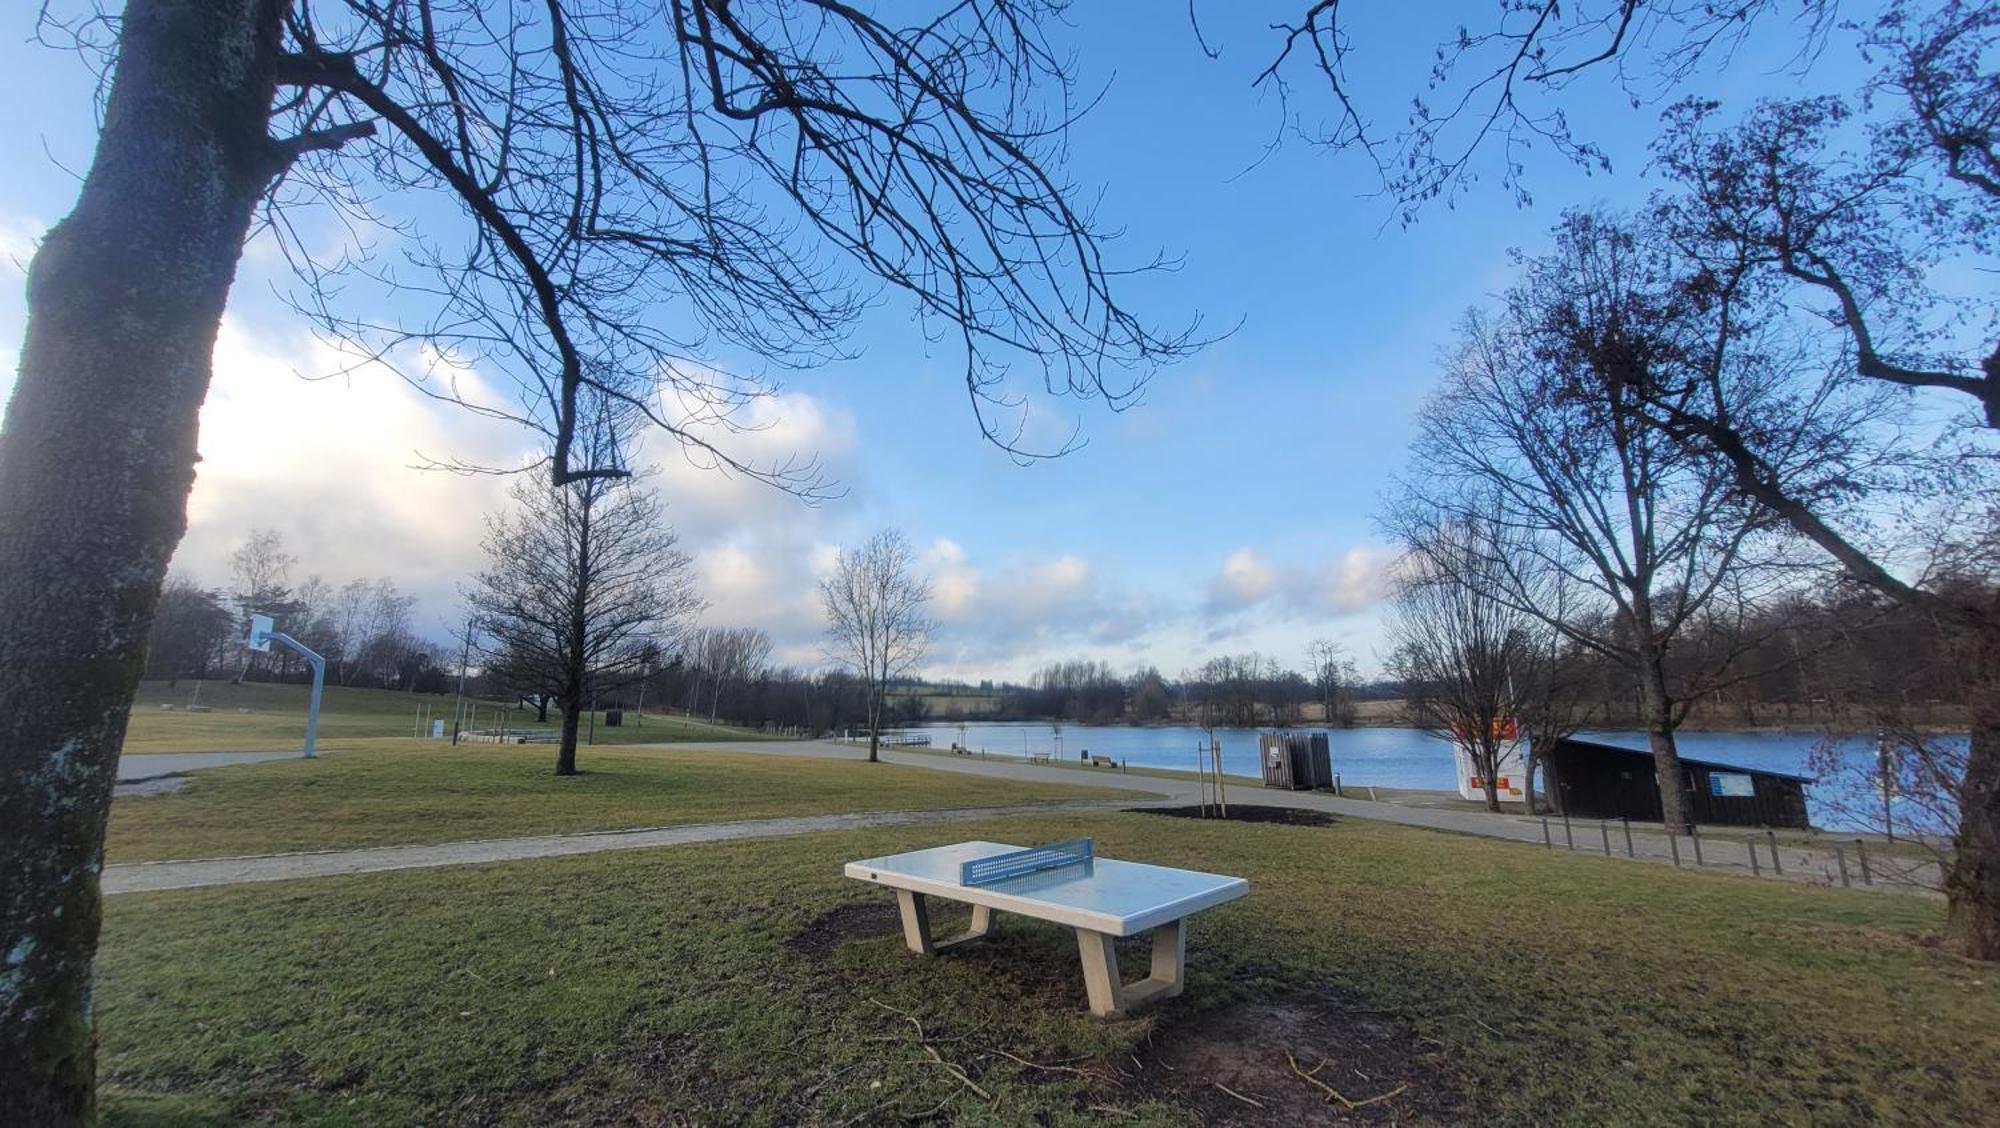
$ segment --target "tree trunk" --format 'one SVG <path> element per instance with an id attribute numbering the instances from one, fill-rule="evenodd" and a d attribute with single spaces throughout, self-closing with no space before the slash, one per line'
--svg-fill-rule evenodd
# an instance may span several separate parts
<path id="1" fill-rule="evenodd" d="M 1661 801 L 1663 826 L 1671 833 L 1683 833 L 1687 828 L 1686 804 L 1683 789 L 1683 770 L 1678 756 L 1671 702 L 1666 691 L 1663 657 L 1656 648 L 1642 647 L 1639 654 L 1642 715 L 1654 764 L 1657 785 Z"/>
<path id="2" fill-rule="evenodd" d="M 573 776 L 578 774 L 577 763 L 577 749 L 581 724 L 582 705 L 580 684 L 571 692 L 566 693 L 562 700 L 562 728 L 556 770 L 557 776 Z"/>
<path id="3" fill-rule="evenodd" d="M 1496 813 L 1500 811 L 1497 776 L 1500 754 L 1497 745 L 1488 739 L 1480 743 L 1476 759 L 1481 761 L 1481 773 L 1487 811 Z M 1488 725 L 1490 732 L 1493 726 L 1490 721 Z"/>
<path id="4" fill-rule="evenodd" d="M 880 718 L 882 709 L 880 693 L 871 693 L 868 701 L 867 720 L 869 735 L 869 746 L 868 763 L 879 763 L 879 744 Z"/>
<path id="5" fill-rule="evenodd" d="M 567 645 L 562 652 L 565 660 L 564 685 L 562 694 L 563 726 L 556 771 L 557 776 L 577 775 L 576 756 L 588 661 L 587 647 L 593 556 L 591 549 L 592 484 L 586 482 L 573 488 L 572 498 L 579 507 L 575 583 L 569 614 Z"/>
<path id="6" fill-rule="evenodd" d="M 1969 696 L 1972 712 L 1969 753 L 1958 796 L 1960 819 L 1954 855 L 1944 878 L 1948 901 L 1947 936 L 1964 955 L 1985 960 L 2000 960 L 2000 628 L 1989 627 L 1980 641 Z"/>
<path id="7" fill-rule="evenodd" d="M 538 723 L 546 724 L 548 720 L 548 705 L 549 697 L 545 694 L 539 696 L 536 700 Z"/>
<path id="8" fill-rule="evenodd" d="M 0 968 L 0 1124 L 83 1124 L 94 1115 L 94 1035 L 90 986 L 100 922 L 99 869 L 115 768 L 167 564 L 185 529 L 185 503 L 193 481 L 198 413 L 209 383 L 215 336 L 255 206 L 275 167 L 266 135 L 281 6 L 276 0 L 132 0 L 127 9 L 100 141 L 74 211 L 51 232 L 34 258 L 27 287 L 29 317 L 15 391 L 0 435 L 0 715 Z"/>

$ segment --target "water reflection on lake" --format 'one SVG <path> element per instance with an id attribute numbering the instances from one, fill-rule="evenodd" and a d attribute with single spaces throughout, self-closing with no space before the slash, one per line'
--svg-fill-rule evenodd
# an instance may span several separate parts
<path id="1" fill-rule="evenodd" d="M 1197 766 L 1196 748 L 1206 740 L 1205 730 L 1186 726 L 1088 726 L 1065 724 L 1058 731 L 1046 722 L 971 722 L 916 725 L 913 730 L 929 734 L 933 748 L 945 748 L 962 740 L 970 749 L 1023 758 L 1032 753 L 1058 751 L 1069 760 L 1100 754 L 1137 766 L 1192 770 Z M 1361 728 L 1331 731 L 1332 765 L 1345 785 L 1448 790 L 1456 787 L 1450 744 L 1425 732 L 1404 728 Z M 1677 744 L 1683 756 L 1751 768 L 1810 776 L 1809 755 L 1821 737 L 1811 733 L 1775 733 L 1681 732 Z M 1226 728 L 1214 730 L 1222 746 L 1225 772 L 1235 775 L 1258 777 L 1258 729 Z M 1583 733 L 1589 739 L 1643 751 L 1649 746 L 1642 732 Z M 1808 788 L 1808 808 L 1815 825 L 1838 830 L 1840 822 Z M 1872 755 L 1865 743 L 1856 741 L 1847 751 L 1850 756 Z"/>

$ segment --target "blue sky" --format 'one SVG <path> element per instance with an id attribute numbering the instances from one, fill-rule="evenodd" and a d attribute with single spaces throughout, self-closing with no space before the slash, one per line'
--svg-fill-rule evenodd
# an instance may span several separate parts
<path id="1" fill-rule="evenodd" d="M 1241 327 L 1191 360 L 1158 373 L 1142 402 L 1119 415 L 1074 399 L 1036 403 L 1038 426 L 1081 425 L 1086 447 L 1059 460 L 1023 467 L 979 441 L 950 350 L 929 348 L 904 307 L 883 302 L 851 341 L 859 358 L 785 377 L 784 395 L 766 407 L 770 428 L 746 439 L 755 451 L 818 450 L 848 493 L 813 510 L 762 487 L 696 472 L 662 449 L 659 485 L 686 546 L 701 562 L 712 622 L 769 628 L 787 659 L 814 661 L 819 649 L 811 582 L 834 548 L 887 524 L 907 532 L 935 577 L 942 631 L 928 669 L 936 675 L 1022 677 L 1042 661 L 1081 656 L 1175 672 L 1213 653 L 1257 650 L 1298 665 L 1312 637 L 1339 638 L 1373 668 L 1387 551 L 1370 522 L 1380 489 L 1403 463 L 1412 417 L 1460 314 L 1507 284 L 1509 247 L 1535 248 L 1563 205 L 1637 203 L 1651 185 L 1641 174 L 1659 105 L 1632 107 L 1608 86 L 1580 89 L 1570 103 L 1573 123 L 1607 147 L 1615 172 L 1589 177 L 1547 158 L 1529 164 L 1536 206 L 1518 209 L 1491 174 L 1486 188 L 1406 229 L 1395 224 L 1360 164 L 1279 136 L 1283 108 L 1250 84 L 1275 43 L 1267 25 L 1297 5 L 1204 5 L 1203 30 L 1222 58 L 1204 58 L 1178 5 L 1085 5 L 1058 41 L 1075 49 L 1083 87 L 1109 90 L 1072 136 L 1072 179 L 1103 188 L 1101 208 L 1129 262 L 1163 251 L 1184 257 L 1181 271 L 1145 280 L 1136 293 L 1164 325 L 1199 313 L 1210 328 Z M 253 246 L 237 283 L 203 427 L 203 464 L 178 567 L 211 584 L 225 581 L 227 554 L 253 526 L 278 528 L 309 570 L 335 581 L 387 574 L 424 598 L 424 625 L 441 635 L 502 483 L 412 470 L 413 453 L 508 460 L 524 438 L 426 401 L 382 373 L 319 383 L 298 378 L 330 369 L 331 357 L 268 294 L 279 263 Z M 17 354 L 24 316 L 20 269 L 38 233 L 66 212 L 93 142 L 92 76 L 77 58 L 32 44 L 32 9 L 0 16 L 0 152 L 0 347 Z M 1374 50 L 1355 77 L 1386 120 L 1398 117 L 1440 37 L 1493 4 L 1381 5 L 1361 31 Z M 1698 87 L 1732 104 L 1798 89 L 1781 26 Z M 1293 110 L 1318 114 L 1320 92 L 1299 86 Z M 1838 44 L 1815 78 L 1848 65 Z"/>

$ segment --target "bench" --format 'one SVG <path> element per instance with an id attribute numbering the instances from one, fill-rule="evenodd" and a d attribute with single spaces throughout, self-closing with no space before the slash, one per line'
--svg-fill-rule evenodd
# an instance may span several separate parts
<path id="1" fill-rule="evenodd" d="M 1090 762 L 1093 767 L 1110 768 L 1116 768 L 1119 766 L 1116 760 L 1110 757 L 1101 755 L 1092 755 Z"/>
<path id="2" fill-rule="evenodd" d="M 926 957 L 993 934 L 995 912 L 1007 912 L 1075 929 L 1091 1014 L 1107 1018 L 1120 1017 L 1149 1002 L 1180 995 L 1184 982 L 1187 919 L 1199 911 L 1246 896 L 1249 886 L 1244 878 L 1095 857 L 1090 839 L 1026 849 L 1000 843 L 973 841 L 851 862 L 844 869 L 845 876 L 895 890 L 906 947 Z M 1118 938 L 1148 934 L 1151 939 L 1150 975 L 1132 984 L 1122 983 L 1114 943 Z M 969 931 L 941 941 L 932 935 L 927 900 L 933 897 L 972 905 Z"/>

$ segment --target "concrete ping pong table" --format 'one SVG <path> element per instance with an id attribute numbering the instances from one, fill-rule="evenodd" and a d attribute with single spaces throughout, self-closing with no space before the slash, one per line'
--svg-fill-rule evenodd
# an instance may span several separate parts
<path id="1" fill-rule="evenodd" d="M 973 841 L 852 862 L 845 866 L 845 876 L 896 890 L 906 946 L 924 956 L 991 934 L 996 909 L 1075 928 L 1091 1013 L 1101 1017 L 1118 1017 L 1150 1001 L 1177 996 L 1183 988 L 1187 918 L 1198 911 L 1246 896 L 1249 884 L 1242 878 L 1095 857 L 1089 838 L 1026 849 L 1000 843 Z M 932 896 L 973 906 L 968 932 L 942 941 L 932 938 L 926 898 Z M 1151 933 L 1150 976 L 1130 985 L 1121 982 L 1114 939 Z"/>

